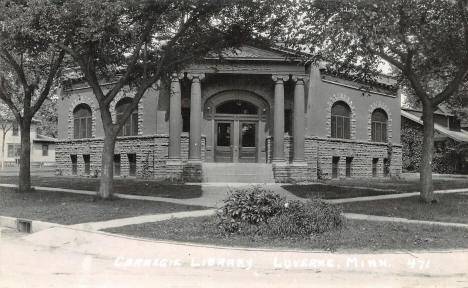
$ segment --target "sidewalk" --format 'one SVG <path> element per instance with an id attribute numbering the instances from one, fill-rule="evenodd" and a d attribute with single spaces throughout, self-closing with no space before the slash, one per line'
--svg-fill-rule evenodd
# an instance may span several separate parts
<path id="1" fill-rule="evenodd" d="M 232 189 L 243 188 L 248 188 L 260 184 L 238 183 L 201 183 L 202 191 L 202 196 L 198 198 L 182 199 L 148 196 L 130 195 L 117 193 L 112 195 L 118 198 L 126 199 L 164 202 L 177 204 L 192 205 L 214 208 L 218 208 L 222 206 L 224 200 Z M 419 192 L 411 192 L 409 193 L 391 194 L 383 195 L 358 197 L 354 198 L 330 199 L 325 199 L 324 201 L 329 203 L 336 204 L 365 201 L 369 201 L 402 198 L 410 197 L 419 195 Z M 284 197 L 288 200 L 307 201 L 308 199 L 298 197 L 280 186 L 283 184 L 277 184 L 263 184 L 270 190 Z M 92 195 L 96 195 L 96 191 L 89 191 L 72 189 L 68 189 L 48 187 L 34 186 L 35 189 L 41 191 L 48 191 Z M 468 193 L 468 188 L 437 190 L 433 192 L 437 194 L 460 193 Z M 15 184 L 0 184 L 0 187 L 7 187 L 14 188 L 18 186 Z"/>
<path id="2" fill-rule="evenodd" d="M 118 198 L 136 200 L 155 201 L 179 204 L 212 207 L 221 207 L 225 198 L 232 189 L 241 188 L 246 188 L 258 185 L 245 183 L 197 183 L 202 185 L 202 196 L 198 198 L 182 199 L 148 196 L 133 195 L 116 193 L 112 195 Z M 89 195 L 96 195 L 96 191 L 91 191 L 71 189 L 48 187 L 34 186 L 35 189 L 39 191 L 48 191 L 80 194 Z M 261 184 L 267 186 L 267 188 L 289 200 L 293 200 L 306 201 L 306 199 L 300 198 L 294 195 L 281 187 L 281 184 Z M 0 187 L 16 188 L 17 184 L 0 184 Z"/>
<path id="3" fill-rule="evenodd" d="M 83 223 L 72 225 L 66 226 L 68 227 L 77 229 L 81 230 L 94 231 L 124 226 L 128 225 L 132 225 L 145 223 L 152 222 L 156 222 L 168 220 L 174 218 L 201 217 L 214 215 L 216 210 L 214 209 L 209 209 L 207 210 L 202 210 L 172 213 L 151 215 L 147 215 L 115 219 L 106 221 L 94 222 Z"/>

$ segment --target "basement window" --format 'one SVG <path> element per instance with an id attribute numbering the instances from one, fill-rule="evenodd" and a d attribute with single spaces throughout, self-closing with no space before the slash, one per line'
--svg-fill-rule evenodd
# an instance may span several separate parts
<path id="1" fill-rule="evenodd" d="M 348 177 L 348 178 L 352 176 L 352 165 L 353 157 L 346 157 L 346 177 Z"/>
<path id="2" fill-rule="evenodd" d="M 76 175 L 78 174 L 78 170 L 77 155 L 70 155 L 71 159 L 72 169 L 72 175 Z"/>
<path id="3" fill-rule="evenodd" d="M 339 174 L 339 163 L 340 157 L 333 157 L 332 160 L 332 178 L 338 178 Z"/>
<path id="4" fill-rule="evenodd" d="M 136 154 L 126 154 L 128 155 L 129 167 L 129 176 L 136 176 Z"/>
<path id="5" fill-rule="evenodd" d="M 121 158 L 120 154 L 115 154 L 114 157 L 114 176 L 120 176 L 121 174 Z"/>
<path id="6" fill-rule="evenodd" d="M 85 175 L 90 175 L 90 155 L 83 155 L 84 165 L 84 169 L 85 171 L 84 170 Z"/>
<path id="7" fill-rule="evenodd" d="M 372 177 L 377 177 L 377 170 L 379 158 L 373 158 L 372 163 Z"/>

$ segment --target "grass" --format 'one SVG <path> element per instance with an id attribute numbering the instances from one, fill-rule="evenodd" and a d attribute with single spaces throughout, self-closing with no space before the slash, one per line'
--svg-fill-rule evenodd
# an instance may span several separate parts
<path id="1" fill-rule="evenodd" d="M 202 194 L 201 185 L 193 185 L 173 184 L 152 180 L 145 180 L 125 178 L 126 179 L 114 179 L 114 193 L 148 196 L 162 197 L 182 199 L 197 198 L 201 197 Z M 32 176 L 31 180 L 33 186 L 51 187 L 80 190 L 97 191 L 99 187 L 99 178 L 70 177 L 58 176 L 52 177 Z M 0 176 L 0 183 L 14 184 L 18 184 L 18 176 Z"/>
<path id="2" fill-rule="evenodd" d="M 198 210 L 207 209 L 204 207 L 174 204 L 163 202 L 148 201 L 121 199 L 103 200 L 96 200 L 94 196 L 66 193 L 42 191 L 37 191 L 26 193 L 18 193 L 14 191 L 17 189 L 0 187 L 0 215 L 14 217 L 57 223 L 66 225 L 73 224 L 100 221 L 144 215 L 149 214 L 158 214 L 194 210 Z"/>
<path id="3" fill-rule="evenodd" d="M 468 194 L 462 193 L 455 194 L 440 194 L 436 196 L 440 199 L 438 203 L 430 204 L 423 203 L 418 196 L 405 198 L 369 201 L 345 203 L 342 206 L 345 212 L 383 216 L 397 217 L 418 220 L 426 220 L 443 222 L 468 223 Z"/>
<path id="4" fill-rule="evenodd" d="M 226 246 L 257 248 L 279 248 L 335 250 L 380 250 L 407 249 L 411 250 L 430 249 L 468 248 L 468 234 L 466 229 L 425 225 L 419 225 L 392 223 L 385 223 L 351 220 L 346 221 L 342 229 L 307 238 L 283 238 L 237 235 L 226 237 L 219 233 L 216 227 L 216 216 L 192 218 L 175 219 L 159 222 L 125 226 L 116 228 L 106 229 L 107 232 L 122 234 L 152 239 L 188 242 Z"/>
<path id="5" fill-rule="evenodd" d="M 315 198 L 330 199 L 349 198 L 403 193 L 420 191 L 418 179 L 394 179 L 386 178 L 384 179 L 350 179 L 334 180 L 323 183 L 317 183 L 305 185 L 285 185 L 282 187 L 297 196 L 303 198 Z M 434 189 L 438 190 L 462 188 L 468 188 L 468 179 L 434 179 Z"/>

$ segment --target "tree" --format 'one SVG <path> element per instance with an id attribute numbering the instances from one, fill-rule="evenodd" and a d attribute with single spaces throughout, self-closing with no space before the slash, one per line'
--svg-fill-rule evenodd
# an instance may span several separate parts
<path id="1" fill-rule="evenodd" d="M 208 52 L 219 53 L 225 48 L 238 46 L 253 32 L 265 32 L 265 27 L 276 27 L 270 24 L 283 20 L 281 17 L 272 17 L 271 1 L 262 0 L 256 1 L 237 0 L 227 1 L 197 0 L 121 1 L 70 0 L 65 2 L 63 12 L 63 31 L 75 29 L 78 31 L 70 42 L 57 44 L 71 56 L 77 65 L 84 79 L 91 87 L 98 104 L 105 135 L 101 167 L 101 179 L 98 194 L 101 198 L 109 198 L 113 190 L 113 160 L 116 138 L 125 123 L 147 90 L 157 83 L 168 82 L 171 74 L 179 71 L 187 65 L 206 56 Z M 117 95 L 129 86 L 134 90 L 133 100 L 123 113 L 122 117 L 114 123 L 111 116 L 110 105 Z M 102 79 L 110 80 L 114 83 L 105 88 L 100 85 Z"/>
<path id="2" fill-rule="evenodd" d="M 55 15 L 61 10 L 58 1 L 38 0 L 5 0 L 0 2 L 0 98 L 13 113 L 21 131 L 21 151 L 20 155 L 19 192 L 26 192 L 31 190 L 30 173 L 30 130 L 32 119 L 51 92 L 51 88 L 55 85 L 66 53 L 52 44 L 62 41 L 66 42 L 69 36 L 61 32 L 58 28 Z"/>
<path id="3" fill-rule="evenodd" d="M 292 44 L 303 48 L 307 47 L 315 55 L 311 58 L 316 61 L 323 60 L 339 72 L 350 74 L 361 80 L 373 80 L 380 71 L 379 65 L 384 61 L 392 65 L 401 84 L 410 88 L 422 104 L 423 112 L 424 131 L 422 164 L 420 170 L 421 198 L 426 202 L 434 201 L 431 166 L 432 162 L 434 127 L 433 112 L 437 105 L 448 100 L 457 93 L 461 84 L 465 81 L 468 74 L 468 21 L 467 0 L 446 1 L 434 0 L 377 0 L 373 1 L 361 0 L 303 0 L 298 11 L 303 11 L 293 32 L 295 39 Z"/>
<path id="4" fill-rule="evenodd" d="M 2 144 L 1 151 L 2 157 L 0 165 L 0 167 L 4 168 L 5 152 L 5 143 L 6 135 L 13 127 L 15 119 L 14 116 L 5 104 L 1 103 L 1 100 L 0 102 L 0 128 L 2 131 Z"/>

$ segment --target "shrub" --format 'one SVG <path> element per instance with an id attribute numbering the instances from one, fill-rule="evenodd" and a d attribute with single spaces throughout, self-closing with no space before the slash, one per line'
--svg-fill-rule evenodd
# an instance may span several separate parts
<path id="1" fill-rule="evenodd" d="M 269 219 L 268 222 L 259 229 L 259 233 L 272 236 L 278 236 L 283 238 L 287 238 L 293 236 L 310 236 L 314 234 L 318 234 L 338 228 L 343 225 L 343 218 L 341 215 L 341 208 L 335 205 L 329 204 L 320 199 L 314 199 L 306 202 L 293 201 L 278 214 Z"/>
<path id="2" fill-rule="evenodd" d="M 285 200 L 277 194 L 272 193 L 260 186 L 255 186 L 247 189 L 238 189 L 231 191 L 227 199 L 224 200 L 224 204 L 220 211 L 217 214 L 219 221 L 218 227 L 222 232 L 229 233 L 237 233 L 248 230 L 250 225 L 257 225 L 260 223 L 265 222 L 271 217 L 279 213 L 284 206 Z"/>
<path id="3" fill-rule="evenodd" d="M 237 233 L 247 235 L 268 236 L 272 236 L 285 238 L 293 236 L 308 236 L 329 231 L 341 226 L 343 222 L 341 214 L 341 208 L 318 199 L 310 200 L 306 202 L 294 201 L 287 203 L 284 198 L 261 187 L 258 186 L 247 189 L 240 189 L 232 191 L 229 196 L 224 202 L 224 206 L 217 212 L 218 222 L 218 228 L 222 233 L 227 234 Z"/>

